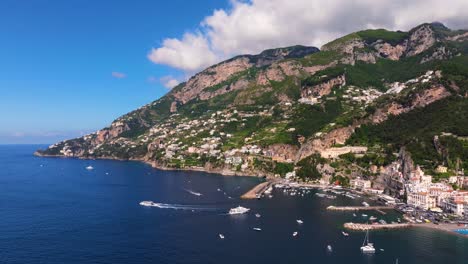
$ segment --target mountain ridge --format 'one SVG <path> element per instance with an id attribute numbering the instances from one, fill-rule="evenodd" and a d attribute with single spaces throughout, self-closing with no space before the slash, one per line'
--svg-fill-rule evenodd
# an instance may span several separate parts
<path id="1" fill-rule="evenodd" d="M 175 87 L 166 96 L 118 118 L 108 127 L 83 137 L 57 143 L 44 150 L 37 151 L 35 155 L 89 158 L 109 158 L 142 160 L 158 168 L 173 169 L 189 169 L 228 174 L 266 176 L 297 174 L 304 179 L 329 180 L 337 177 L 352 178 L 357 175 L 346 173 L 350 169 L 342 164 L 340 156 L 346 154 L 387 156 L 386 152 L 397 151 L 395 146 L 375 146 L 356 139 L 355 131 L 368 126 L 383 126 L 397 116 L 404 116 L 439 101 L 467 98 L 468 77 L 464 71 L 468 54 L 468 31 L 461 30 L 453 31 L 438 23 L 425 23 L 406 32 L 381 29 L 358 31 L 325 44 L 320 50 L 314 47 L 296 46 L 266 50 L 256 55 L 240 55 L 211 66 Z M 445 162 L 438 156 L 428 170 Z M 323 168 L 340 162 L 331 173 L 325 172 Z M 468 135 L 468 127 L 457 131 L 464 136 Z M 369 171 L 359 171 L 359 176 L 369 176 Z"/>

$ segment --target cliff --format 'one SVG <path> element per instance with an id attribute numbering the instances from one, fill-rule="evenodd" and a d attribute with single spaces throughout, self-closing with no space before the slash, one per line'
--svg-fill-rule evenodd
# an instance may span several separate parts
<path id="1" fill-rule="evenodd" d="M 107 127 L 83 137 L 56 143 L 43 150 L 37 150 L 36 155 L 88 158 L 105 158 L 142 160 L 160 168 L 201 170 L 226 174 L 269 176 L 284 175 L 288 172 L 303 170 L 313 177 L 316 168 L 330 167 L 332 160 L 318 157 L 314 154 L 336 152 L 336 147 L 347 147 L 338 150 L 347 153 L 355 149 L 367 149 L 362 155 L 370 155 L 367 150 L 372 148 L 372 155 L 381 155 L 401 147 L 357 139 L 363 128 L 370 126 L 383 127 L 391 121 L 450 98 L 466 101 L 468 88 L 466 65 L 468 61 L 468 32 L 461 30 L 451 30 L 439 24 L 423 24 L 407 32 L 389 31 L 383 29 L 359 31 L 330 42 L 319 49 L 313 47 L 297 46 L 267 50 L 257 55 L 241 55 L 214 65 L 198 73 L 173 89 L 163 97 L 117 119 Z M 427 137 L 434 138 L 432 131 L 424 131 L 419 136 L 421 145 Z M 468 132 L 466 128 L 442 127 L 448 132 L 455 130 L 460 135 Z M 334 168 L 334 175 L 348 176 L 338 168 Z M 450 117 L 454 119 L 465 113 L 459 112 Z M 352 148 L 360 145 L 367 148 Z M 341 160 L 339 155 L 332 159 Z"/>

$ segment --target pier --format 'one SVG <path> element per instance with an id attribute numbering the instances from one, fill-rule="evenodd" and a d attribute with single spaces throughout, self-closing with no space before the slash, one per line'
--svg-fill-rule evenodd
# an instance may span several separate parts
<path id="1" fill-rule="evenodd" d="M 347 229 L 359 231 L 373 230 L 386 229 L 393 229 L 406 228 L 412 226 L 412 224 L 408 223 L 388 224 L 369 224 L 355 223 L 349 222 L 351 223 L 345 223 L 344 226 Z"/>
<path id="2" fill-rule="evenodd" d="M 327 210 L 336 211 L 376 211 L 383 215 L 387 214 L 382 210 L 394 210 L 394 207 L 388 206 L 329 206 L 328 205 Z"/>
<path id="3" fill-rule="evenodd" d="M 267 181 L 257 185 L 253 188 L 241 196 L 242 199 L 255 199 L 262 195 L 273 183 L 274 182 Z"/>

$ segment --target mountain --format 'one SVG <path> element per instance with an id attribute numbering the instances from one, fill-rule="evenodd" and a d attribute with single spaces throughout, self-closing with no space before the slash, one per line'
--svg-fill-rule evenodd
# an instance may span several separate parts
<path id="1" fill-rule="evenodd" d="M 57 143 L 44 150 L 37 150 L 36 155 L 88 158 L 127 159 L 145 161 L 158 168 L 198 170 L 227 174 L 269 176 L 295 175 L 306 180 L 339 181 L 345 183 L 356 177 L 375 179 L 384 167 L 394 161 L 402 150 L 427 172 L 435 173 L 438 166 L 447 166 L 450 173 L 468 167 L 468 41 L 468 30 L 451 30 L 439 23 L 421 24 L 408 32 L 381 29 L 360 31 L 342 37 L 324 45 L 320 50 L 313 47 L 297 46 L 267 50 L 257 55 L 241 55 L 212 66 L 191 77 L 187 82 L 181 83 L 160 99 L 118 118 L 109 126 L 86 136 Z"/>

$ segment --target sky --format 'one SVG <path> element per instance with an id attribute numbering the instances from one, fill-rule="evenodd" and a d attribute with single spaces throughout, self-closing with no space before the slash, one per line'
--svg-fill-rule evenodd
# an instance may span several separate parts
<path id="1" fill-rule="evenodd" d="M 51 143 L 95 131 L 110 124 L 117 117 L 161 97 L 173 87 L 208 66 L 239 54 L 254 54 L 270 48 L 300 44 L 320 47 L 328 41 L 348 33 L 368 28 L 381 28 L 406 30 L 425 22 L 439 21 L 454 29 L 468 28 L 468 1 L 464 0 L 329 0 L 325 1 L 303 0 L 210 0 L 190 1 L 186 0 L 134 1 L 103 0 L 99 1 L 83 0 L 1 0 L 0 5 L 0 114 L 0 144 L 37 143 Z"/>

